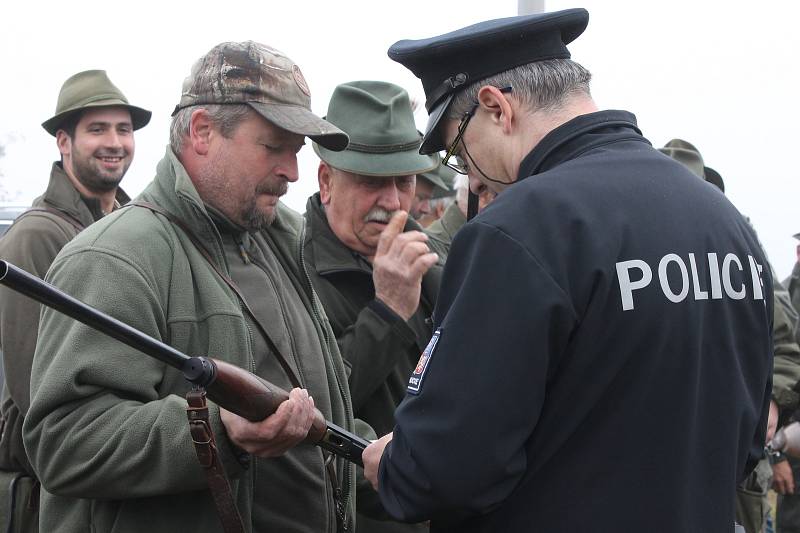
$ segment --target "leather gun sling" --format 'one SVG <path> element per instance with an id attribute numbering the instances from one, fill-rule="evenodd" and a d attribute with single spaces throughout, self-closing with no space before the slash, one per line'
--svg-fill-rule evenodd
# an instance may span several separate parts
<path id="1" fill-rule="evenodd" d="M 31 207 L 22 213 L 15 221 L 20 219 L 28 213 L 37 212 L 49 213 L 65 221 L 74 227 L 79 232 L 86 228 L 80 221 L 68 214 L 58 209 L 47 207 Z"/>
<path id="2" fill-rule="evenodd" d="M 205 473 L 212 497 L 225 533 L 244 533 L 244 527 L 233 497 L 231 488 L 223 467 L 220 463 L 214 435 L 210 425 L 205 389 L 192 389 L 187 395 L 187 415 L 189 422 L 191 436 L 199 462 Z"/>

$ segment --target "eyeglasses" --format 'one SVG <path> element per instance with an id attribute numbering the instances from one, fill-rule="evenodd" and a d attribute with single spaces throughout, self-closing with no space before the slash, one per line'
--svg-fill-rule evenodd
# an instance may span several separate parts
<path id="1" fill-rule="evenodd" d="M 457 133 L 453 141 L 447 150 L 444 158 L 442 164 L 462 175 L 468 174 L 469 170 L 469 164 L 459 155 L 455 153 L 470 120 L 479 106 L 479 102 L 475 102 L 470 109 L 466 112 L 462 118 L 458 128 Z M 511 85 L 498 90 L 502 93 L 510 93 L 512 89 Z"/>

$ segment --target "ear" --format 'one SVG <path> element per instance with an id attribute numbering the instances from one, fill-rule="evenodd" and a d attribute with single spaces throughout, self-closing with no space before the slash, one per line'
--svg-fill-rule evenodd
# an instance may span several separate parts
<path id="1" fill-rule="evenodd" d="M 479 90 L 477 98 L 481 108 L 488 112 L 492 122 L 502 127 L 505 134 L 511 133 L 514 116 L 514 108 L 502 92 L 497 87 L 485 85 Z"/>
<path id="2" fill-rule="evenodd" d="M 56 141 L 59 151 L 63 157 L 71 155 L 71 146 L 72 140 L 63 129 L 56 132 Z"/>
<path id="3" fill-rule="evenodd" d="M 326 163 L 321 161 L 318 168 L 318 182 L 319 186 L 321 203 L 326 206 L 329 205 L 331 197 L 331 192 L 333 177 L 331 168 Z"/>
<path id="4" fill-rule="evenodd" d="M 211 137 L 216 133 L 212 122 L 207 111 L 201 108 L 193 111 L 190 120 L 189 139 L 191 148 L 197 155 L 207 155 L 209 151 Z"/>

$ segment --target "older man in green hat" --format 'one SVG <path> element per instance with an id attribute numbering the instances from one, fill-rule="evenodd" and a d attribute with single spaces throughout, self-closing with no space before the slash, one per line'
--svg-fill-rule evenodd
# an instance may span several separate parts
<path id="1" fill-rule="evenodd" d="M 355 416 L 369 423 L 379 435 L 391 430 L 394 424 L 393 411 L 405 394 L 407 380 L 432 333 L 430 319 L 438 290 L 441 268 L 436 265 L 437 255 L 429 251 L 426 237 L 418 224 L 407 216 L 415 195 L 416 176 L 430 170 L 438 163 L 418 153 L 421 137 L 415 126 L 407 92 L 397 85 L 377 81 L 356 81 L 339 85 L 332 94 L 326 119 L 350 135 L 350 143 L 345 151 L 336 153 L 314 142 L 314 148 L 321 160 L 318 170 L 319 192 L 309 198 L 305 215 L 309 225 L 304 246 L 313 285 L 320 297 L 350 371 L 349 382 Z M 358 532 L 425 530 L 424 526 L 370 520 L 361 514 L 357 522 Z"/>
<path id="2" fill-rule="evenodd" d="M 102 70 L 89 70 L 74 75 L 64 82 L 58 98 L 55 115 L 41 125 L 56 141 L 61 160 L 53 163 L 48 186 L 44 194 L 35 200 L 32 208 L 21 215 L 0 241 L 0 257 L 42 278 L 59 251 L 84 228 L 127 201 L 128 197 L 118 186 L 134 157 L 134 131 L 146 125 L 150 120 L 151 112 L 132 105 Z M 39 304 L 6 288 L 0 288 L 0 346 L 3 352 L 6 384 L 0 406 L 4 427 L 0 444 L 0 467 L 4 475 L 0 477 L 0 524 L 11 524 L 9 531 L 38 531 L 38 483 L 23 446 L 21 432 L 23 418 L 28 410 L 31 367 L 37 336 Z"/>

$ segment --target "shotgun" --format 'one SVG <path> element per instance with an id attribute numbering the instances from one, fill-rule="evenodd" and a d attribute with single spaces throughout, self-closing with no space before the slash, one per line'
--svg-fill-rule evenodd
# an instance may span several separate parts
<path id="1" fill-rule="evenodd" d="M 207 357 L 192 357 L 70 296 L 48 283 L 5 261 L 0 260 L 0 284 L 27 296 L 162 362 L 182 372 L 185 378 L 194 385 L 205 388 L 208 398 L 220 406 L 248 420 L 255 422 L 262 420 L 275 412 L 280 404 L 290 397 L 286 391 L 253 374 L 234 365 Z M 368 441 L 326 420 L 321 412 L 317 409 L 306 440 L 351 462 L 363 467 L 362 452 L 369 445 Z"/>

